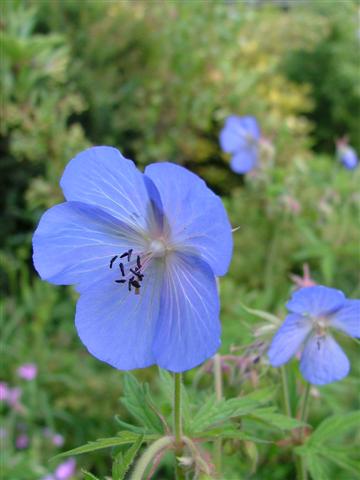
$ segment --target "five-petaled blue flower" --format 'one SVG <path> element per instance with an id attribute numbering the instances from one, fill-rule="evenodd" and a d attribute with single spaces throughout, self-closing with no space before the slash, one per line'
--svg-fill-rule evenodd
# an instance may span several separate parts
<path id="1" fill-rule="evenodd" d="M 351 146 L 346 144 L 346 143 L 339 142 L 338 146 L 337 151 L 338 158 L 340 161 L 344 166 L 346 168 L 350 170 L 354 169 L 357 165 L 359 160 L 356 152 Z"/>
<path id="2" fill-rule="evenodd" d="M 76 328 L 81 339 L 91 354 L 117 368 L 126 370 L 145 367 L 155 364 L 172 371 L 178 372 L 193 368 L 214 354 L 220 345 L 219 303 L 215 275 L 224 275 L 228 269 L 232 252 L 232 237 L 230 224 L 221 201 L 199 177 L 182 167 L 169 163 L 152 164 L 142 173 L 116 149 L 111 147 L 93 147 L 79 154 L 67 165 L 60 183 L 67 201 L 53 207 L 43 215 L 33 238 L 34 264 L 41 277 L 55 284 L 75 284 L 80 294 L 76 310 Z"/>
<path id="3" fill-rule="evenodd" d="M 286 305 L 290 313 L 272 340 L 268 354 L 272 366 L 277 367 L 285 363 L 303 347 L 300 363 L 300 369 L 305 379 L 313 384 L 322 385 L 342 379 L 349 373 L 350 365 L 348 359 L 343 351 L 331 335 L 330 330 L 336 329 L 353 337 L 360 337 L 360 300 L 347 300 L 341 291 L 323 286 L 313 286 L 300 289 L 294 293 L 291 299 Z"/>
<path id="4" fill-rule="evenodd" d="M 220 144 L 223 151 L 232 154 L 230 166 L 233 171 L 240 174 L 244 174 L 256 167 L 258 161 L 259 151 L 260 129 L 255 118 L 250 116 L 245 116 L 241 117 L 237 116 L 229 116 L 226 120 L 224 127 L 220 133 Z"/>

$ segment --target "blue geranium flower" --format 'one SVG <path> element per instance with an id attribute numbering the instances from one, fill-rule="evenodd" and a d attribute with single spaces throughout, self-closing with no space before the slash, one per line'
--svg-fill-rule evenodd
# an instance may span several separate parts
<path id="1" fill-rule="evenodd" d="M 286 305 L 290 313 L 272 340 L 268 354 L 272 366 L 277 367 L 289 361 L 300 349 L 304 345 L 301 355 L 300 369 L 305 379 L 314 384 L 321 385 L 333 382 L 344 378 L 349 372 L 350 367 L 348 359 L 343 351 L 331 335 L 330 330 L 336 329 L 353 337 L 360 337 L 360 300 L 348 300 L 341 291 L 323 286 L 314 286 L 301 289 L 294 293 L 291 299 Z"/>
<path id="2" fill-rule="evenodd" d="M 231 227 L 221 201 L 198 176 L 179 166 L 168 163 L 150 164 L 143 174 L 114 147 L 93 147 L 79 154 L 68 164 L 60 182 L 67 202 L 51 207 L 42 217 L 33 239 L 34 265 L 42 278 L 55 284 L 75 284 L 80 294 L 77 305 L 75 322 L 79 336 L 91 354 L 117 368 L 126 370 L 145 367 L 155 364 L 175 372 L 183 371 L 194 367 L 213 355 L 220 343 L 219 303 L 215 279 L 215 275 L 224 275 L 228 268 L 232 252 L 232 240 Z"/>
<path id="3" fill-rule="evenodd" d="M 229 116 L 226 121 L 224 127 L 220 133 L 220 144 L 223 151 L 232 154 L 230 166 L 233 171 L 240 174 L 245 174 L 257 166 L 259 151 L 260 129 L 255 118 L 250 116 L 245 116 L 241 117 L 237 116 Z"/>
<path id="4" fill-rule="evenodd" d="M 358 159 L 356 151 L 350 146 L 348 145 L 344 145 L 344 144 L 339 147 L 338 148 L 338 157 L 340 161 L 346 168 L 350 170 L 354 169 L 357 165 L 358 163 Z"/>
<path id="5" fill-rule="evenodd" d="M 355 169 L 359 161 L 356 151 L 348 144 L 348 136 L 343 137 L 336 140 L 336 146 L 337 156 L 338 160 L 342 163 L 344 167 L 350 170 Z"/>

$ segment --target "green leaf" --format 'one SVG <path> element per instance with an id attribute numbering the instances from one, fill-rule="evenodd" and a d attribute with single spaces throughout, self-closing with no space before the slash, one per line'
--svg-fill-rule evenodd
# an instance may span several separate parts
<path id="1" fill-rule="evenodd" d="M 143 435 L 145 433 L 144 428 L 145 427 L 141 427 L 130 424 L 120 419 L 119 415 L 115 415 L 115 419 L 116 421 L 122 428 L 135 433 L 139 435 Z"/>
<path id="2" fill-rule="evenodd" d="M 322 455 L 329 461 L 334 463 L 339 466 L 342 470 L 346 470 L 352 474 L 352 478 L 355 480 L 355 478 L 360 478 L 360 462 L 352 459 L 347 451 L 343 452 L 340 451 L 336 448 L 327 448 L 329 447 L 321 449 Z M 358 452 L 355 453 L 358 454 Z"/>
<path id="3" fill-rule="evenodd" d="M 256 443 L 272 443 L 272 442 L 254 437 L 241 430 L 235 425 L 229 423 L 229 424 L 222 425 L 216 428 L 212 428 L 204 431 L 192 433 L 194 438 L 198 438 L 209 439 L 222 437 L 220 438 L 225 439 L 232 439 L 252 441 Z"/>
<path id="4" fill-rule="evenodd" d="M 304 446 L 295 448 L 297 454 L 304 456 L 310 473 L 314 479 L 327 480 L 328 476 L 329 467 L 331 463 L 337 465 L 341 470 L 349 472 L 352 478 L 356 479 L 360 479 L 360 462 L 352 458 L 358 456 L 358 450 L 350 446 L 342 447 L 339 444 L 341 440 L 341 436 L 358 427 L 360 420 L 360 411 L 343 414 L 335 415 L 323 421 L 307 440 Z"/>
<path id="5" fill-rule="evenodd" d="M 332 416 L 323 421 L 312 434 L 307 441 L 307 445 L 311 446 L 318 445 L 322 445 L 327 440 L 337 438 L 341 435 L 346 433 L 349 429 L 356 428 L 360 423 L 360 411 L 356 411 L 345 414 L 341 414 Z"/>
<path id="6" fill-rule="evenodd" d="M 134 460 L 143 442 L 144 438 L 143 436 L 140 436 L 135 442 L 125 453 L 121 452 L 115 457 L 113 464 L 112 472 L 113 480 L 123 480 L 130 467 Z"/>
<path id="7" fill-rule="evenodd" d="M 83 480 L 101 480 L 93 474 L 87 471 L 82 469 L 83 476 Z"/>
<path id="8" fill-rule="evenodd" d="M 132 432 L 120 432 L 117 437 L 112 437 L 100 439 L 86 444 L 55 456 L 51 459 L 57 459 L 69 456 L 81 454 L 91 452 L 102 449 L 107 448 L 113 447 L 121 445 L 132 444 L 138 439 L 139 435 Z"/>
<path id="9" fill-rule="evenodd" d="M 163 433 L 163 427 L 161 421 L 156 413 L 156 409 L 151 397 L 148 384 L 140 384 L 134 376 L 126 372 L 123 377 L 123 386 L 124 394 L 121 399 L 122 403 L 138 422 L 149 432 Z"/>
<path id="10" fill-rule="evenodd" d="M 215 395 L 210 395 L 209 397 L 195 415 L 191 427 L 192 431 L 197 431 L 202 430 L 211 425 L 212 421 L 218 410 L 218 406 L 217 401 Z"/>
<path id="11" fill-rule="evenodd" d="M 258 409 L 251 414 L 250 417 L 261 421 L 274 427 L 284 430 L 290 430 L 301 427 L 306 425 L 306 424 L 294 418 L 291 418 L 285 415 L 278 413 L 274 412 L 272 407 L 270 408 Z"/>
<path id="12" fill-rule="evenodd" d="M 216 424 L 227 420 L 233 418 L 247 415 L 259 408 L 261 404 L 267 402 L 272 394 L 272 391 L 268 389 L 264 389 L 248 395 L 218 402 L 214 396 L 210 396 L 207 400 L 195 415 L 191 423 L 191 431 L 202 431 Z"/>
<path id="13" fill-rule="evenodd" d="M 351 478 L 355 480 L 360 478 L 360 462 L 351 458 L 351 454 L 357 455 L 358 451 L 344 446 L 343 452 L 340 447 L 330 448 L 326 446 L 314 446 L 310 447 L 305 445 L 305 446 L 295 448 L 295 453 L 304 457 L 305 457 L 306 464 L 312 476 L 316 480 L 326 480 L 329 478 L 330 466 L 331 463 L 335 464 L 343 471 L 347 471 L 351 473 Z"/>
<path id="14" fill-rule="evenodd" d="M 311 454 L 306 456 L 305 463 L 306 467 L 310 473 L 313 480 L 329 480 L 330 476 L 329 475 L 329 470 L 328 466 L 324 463 L 318 455 Z"/>

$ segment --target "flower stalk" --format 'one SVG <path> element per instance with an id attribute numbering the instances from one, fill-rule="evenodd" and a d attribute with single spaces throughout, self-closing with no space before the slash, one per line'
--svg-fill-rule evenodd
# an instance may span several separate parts
<path id="1" fill-rule="evenodd" d="M 311 383 L 307 382 L 303 397 L 300 413 L 300 419 L 302 422 L 306 422 L 308 413 L 308 407 L 310 395 Z M 297 463 L 297 474 L 298 480 L 307 480 L 308 476 L 307 475 L 307 470 L 305 464 L 305 460 L 303 456 L 298 456 Z M 303 443 L 305 434 L 305 427 L 302 427 L 300 431 L 300 442 Z"/>
<path id="2" fill-rule="evenodd" d="M 181 399 L 182 377 L 182 373 L 175 373 L 174 376 L 174 425 L 175 447 L 175 456 L 177 457 L 181 456 L 183 448 L 182 443 L 182 437 L 183 433 L 182 428 L 182 404 Z M 176 458 L 175 461 L 176 461 L 175 466 L 176 480 L 185 480 L 185 475 Z"/>
<path id="3" fill-rule="evenodd" d="M 283 406 L 285 414 L 289 417 L 292 417 L 291 406 L 289 392 L 288 377 L 287 372 L 286 365 L 281 366 L 282 389 L 283 397 Z"/>
<path id="4" fill-rule="evenodd" d="M 217 402 L 220 402 L 223 398 L 223 386 L 221 364 L 221 358 L 219 354 L 215 354 L 213 359 L 214 381 L 215 391 Z M 222 463 L 222 442 L 221 438 L 215 439 L 214 448 L 214 461 L 216 469 L 217 474 L 221 477 Z"/>

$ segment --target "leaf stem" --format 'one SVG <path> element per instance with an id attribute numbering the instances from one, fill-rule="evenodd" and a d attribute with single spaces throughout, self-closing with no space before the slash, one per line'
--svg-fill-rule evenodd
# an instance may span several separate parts
<path id="1" fill-rule="evenodd" d="M 216 396 L 217 402 L 220 402 L 223 398 L 223 387 L 222 376 L 221 363 L 221 359 L 219 354 L 215 354 L 213 359 L 214 379 L 215 392 Z M 216 439 L 214 443 L 214 461 L 217 473 L 219 477 L 221 477 L 222 465 L 222 441 L 221 437 Z"/>

